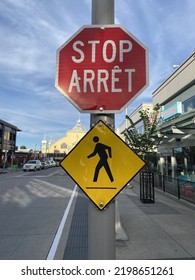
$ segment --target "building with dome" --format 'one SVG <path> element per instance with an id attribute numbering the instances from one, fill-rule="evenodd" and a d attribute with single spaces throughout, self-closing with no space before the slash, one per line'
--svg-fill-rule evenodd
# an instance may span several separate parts
<path id="1" fill-rule="evenodd" d="M 46 135 L 42 141 L 41 150 L 43 156 L 46 157 L 55 157 L 53 158 L 59 157 L 63 157 L 71 151 L 74 147 L 83 137 L 86 133 L 86 129 L 84 127 L 81 123 L 80 118 L 72 129 L 67 132 L 65 136 L 54 142 L 50 142 L 46 139 Z"/>

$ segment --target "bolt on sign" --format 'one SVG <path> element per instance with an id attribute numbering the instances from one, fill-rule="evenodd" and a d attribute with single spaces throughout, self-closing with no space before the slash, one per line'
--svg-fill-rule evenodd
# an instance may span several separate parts
<path id="1" fill-rule="evenodd" d="M 119 25 L 91 25 L 84 26 L 57 50 L 57 56 L 56 79 L 55 86 L 79 111 L 89 113 L 114 113 L 123 111 L 148 85 L 148 63 L 147 48 L 133 35 Z"/>
<path id="2" fill-rule="evenodd" d="M 101 210 L 105 208 L 113 199 L 127 184 L 143 167 L 145 165 L 144 161 L 133 152 L 126 143 L 103 122 L 99 121 L 96 125 L 89 130 L 89 131 L 80 141 L 61 162 L 60 164 L 65 171 L 69 174 L 76 183 L 96 206 Z"/>

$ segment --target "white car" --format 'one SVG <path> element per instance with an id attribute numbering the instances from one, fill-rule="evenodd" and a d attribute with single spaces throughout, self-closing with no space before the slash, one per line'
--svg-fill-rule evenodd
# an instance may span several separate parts
<path id="1" fill-rule="evenodd" d="M 41 161 L 41 166 L 42 164 L 41 168 L 44 169 L 50 168 L 49 167 L 49 166 L 47 162 L 45 161 Z"/>
<path id="2" fill-rule="evenodd" d="M 24 171 L 32 171 L 41 170 L 42 164 L 41 166 L 41 161 L 39 160 L 29 160 L 25 165 L 24 163 L 23 170 Z"/>
<path id="3" fill-rule="evenodd" d="M 50 161 L 53 168 L 54 167 L 56 166 L 56 162 L 53 160 Z"/>

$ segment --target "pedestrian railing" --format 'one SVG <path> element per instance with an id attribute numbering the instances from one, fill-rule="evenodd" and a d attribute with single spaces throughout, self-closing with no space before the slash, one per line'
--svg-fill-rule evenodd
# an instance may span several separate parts
<path id="1" fill-rule="evenodd" d="M 155 184 L 155 187 L 157 187 L 161 189 L 165 192 L 171 193 L 172 194 L 178 197 L 178 199 L 182 198 L 193 203 L 195 203 L 195 182 L 193 181 L 192 181 L 186 177 L 182 176 L 177 178 L 173 178 L 169 176 L 163 175 L 157 175 L 159 176 L 158 180 L 159 184 Z"/>

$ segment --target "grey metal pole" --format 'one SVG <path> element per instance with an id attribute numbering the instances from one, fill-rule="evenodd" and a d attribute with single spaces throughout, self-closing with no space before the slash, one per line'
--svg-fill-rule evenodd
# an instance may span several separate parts
<path id="1" fill-rule="evenodd" d="M 88 216 L 88 259 L 95 260 L 106 260 L 115 259 L 115 203 L 113 200 L 107 208 L 101 211 L 97 208 L 89 201 Z M 92 24 L 114 24 L 114 0 L 92 0 Z M 100 120 L 104 121 L 111 129 L 115 130 L 115 125 L 114 114 L 105 114 L 91 114 L 90 119 L 90 126 L 93 126 Z"/>
<path id="2" fill-rule="evenodd" d="M 114 24 L 114 0 L 92 0 L 92 24 Z"/>

